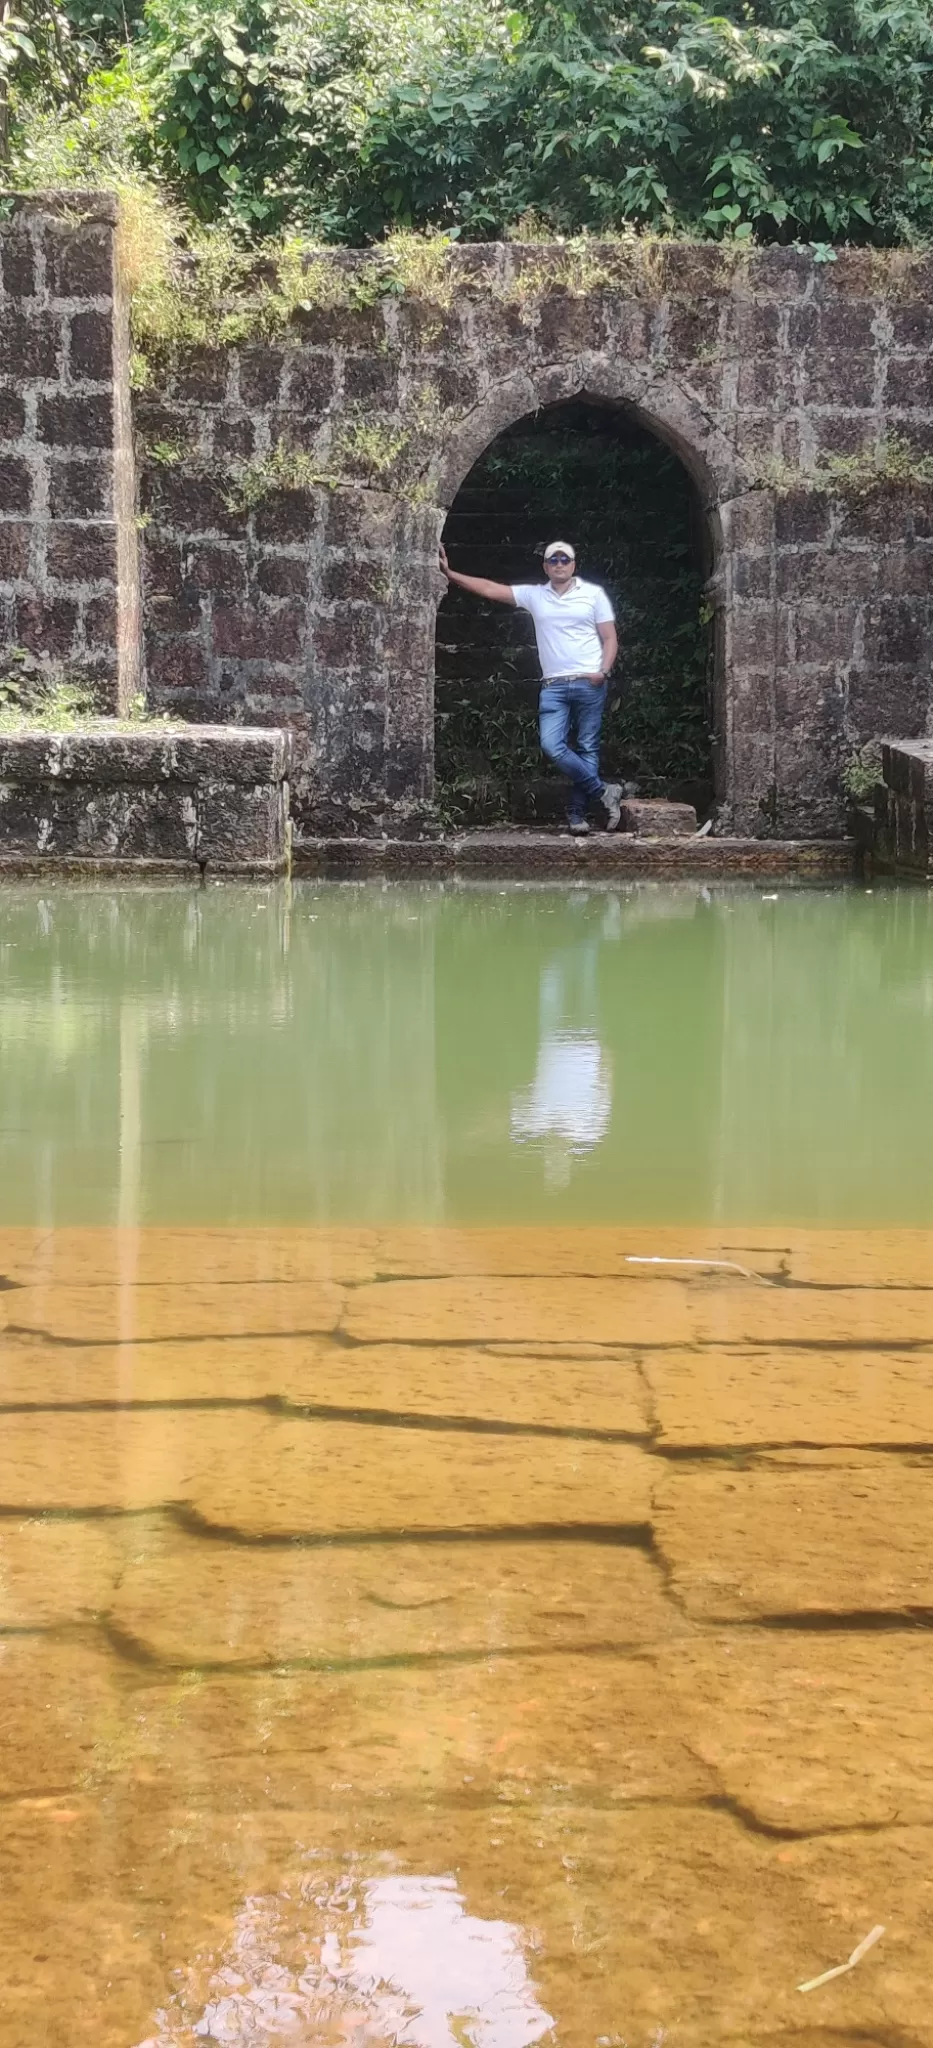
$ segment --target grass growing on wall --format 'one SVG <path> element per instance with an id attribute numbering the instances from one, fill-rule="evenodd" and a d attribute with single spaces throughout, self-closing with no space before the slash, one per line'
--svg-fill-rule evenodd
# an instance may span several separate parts
<path id="1" fill-rule="evenodd" d="M 485 559 L 464 556 L 462 566 L 504 581 L 540 579 L 543 547 L 557 535 L 575 544 L 581 574 L 607 587 L 616 608 L 621 650 L 603 730 L 602 765 L 608 774 L 636 781 L 645 794 L 710 783 L 711 774 L 710 621 L 703 594 L 702 538 L 692 486 L 679 461 L 654 437 L 614 410 L 577 403 L 554 408 L 500 437 L 473 470 L 448 519 L 446 537 L 453 567 L 483 522 L 482 507 L 505 529 L 485 547 Z M 478 797 L 486 811 L 506 817 L 514 807 L 516 788 L 546 773 L 536 744 L 536 685 L 522 679 L 515 611 L 491 606 L 481 608 L 489 624 L 488 673 L 481 677 L 437 682 L 436 772 L 443 806 L 452 815 L 468 816 Z M 459 594 L 446 600 L 438 638 L 456 640 L 461 619 L 466 640 L 479 608 L 475 600 Z"/>

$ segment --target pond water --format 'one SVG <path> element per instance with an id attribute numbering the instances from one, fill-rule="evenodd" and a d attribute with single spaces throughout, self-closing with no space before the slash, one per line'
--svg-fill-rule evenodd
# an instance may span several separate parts
<path id="1" fill-rule="evenodd" d="M 933 900 L 923 890 L 391 888 L 355 886 L 56 889 L 34 885 L 0 895 L 0 2026 L 1 2048 L 306 2048 L 659 2048 L 924 2044 L 928 2038 L 933 1780 Z M 801 1993 L 880 1924 L 885 1932 L 851 1972 Z"/>

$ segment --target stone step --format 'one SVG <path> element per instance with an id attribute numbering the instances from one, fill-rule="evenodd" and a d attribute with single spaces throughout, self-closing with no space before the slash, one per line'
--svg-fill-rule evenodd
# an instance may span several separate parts
<path id="1" fill-rule="evenodd" d="M 643 838 L 662 839 L 694 836 L 698 827 L 697 813 L 691 804 L 660 798 L 629 798 L 622 803 L 621 829 Z"/>

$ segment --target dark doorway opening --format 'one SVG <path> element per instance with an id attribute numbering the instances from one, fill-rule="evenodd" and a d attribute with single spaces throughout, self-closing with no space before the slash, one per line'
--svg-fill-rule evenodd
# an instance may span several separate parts
<path id="1" fill-rule="evenodd" d="M 603 729 L 601 764 L 606 776 L 637 785 L 638 794 L 684 798 L 705 814 L 713 797 L 713 701 L 710 615 L 703 589 L 712 567 L 708 530 L 694 486 L 677 455 L 621 408 L 577 399 L 544 409 L 499 435 L 468 475 L 450 509 L 443 536 L 453 567 L 505 583 L 539 580 L 544 547 L 557 536 L 574 544 L 581 575 L 605 585 L 615 604 L 622 652 Z M 450 823 L 535 822 L 560 816 L 564 785 L 547 773 L 538 749 L 536 715 L 539 674 L 531 620 L 527 615 L 450 589 L 439 606 L 436 641 L 436 788 L 439 807 Z"/>

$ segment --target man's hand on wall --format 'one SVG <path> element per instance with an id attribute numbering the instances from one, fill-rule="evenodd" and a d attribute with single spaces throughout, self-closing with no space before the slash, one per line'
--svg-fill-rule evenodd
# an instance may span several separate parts
<path id="1" fill-rule="evenodd" d="M 442 542 L 439 545 L 439 567 L 442 574 L 447 578 L 449 577 L 449 569 L 445 547 Z"/>

